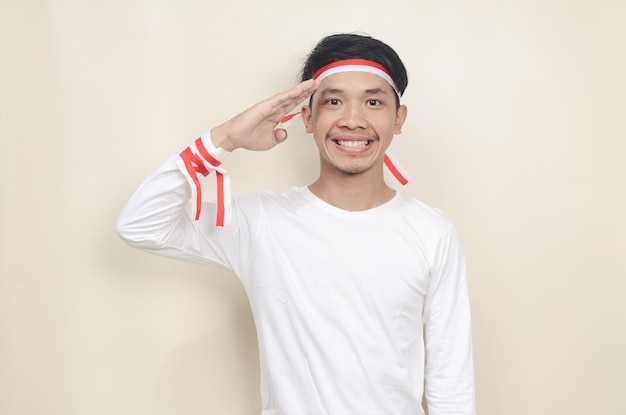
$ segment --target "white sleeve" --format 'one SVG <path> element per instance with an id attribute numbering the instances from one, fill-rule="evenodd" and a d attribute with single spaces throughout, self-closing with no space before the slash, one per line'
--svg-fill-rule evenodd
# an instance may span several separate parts
<path id="1" fill-rule="evenodd" d="M 219 227 L 215 226 L 215 218 L 218 210 L 216 202 L 201 202 L 202 215 L 199 215 L 199 205 L 191 198 L 198 190 L 193 188 L 193 183 L 199 183 L 209 172 L 191 177 L 189 169 L 185 167 L 183 157 L 193 149 L 195 160 L 199 160 L 196 155 L 197 144 L 203 142 L 215 152 L 210 141 L 210 136 L 207 134 L 196 140 L 195 145 L 189 147 L 179 155 L 170 158 L 137 189 L 118 217 L 116 228 L 118 235 L 130 245 L 141 250 L 177 259 L 209 265 L 215 265 L 232 269 L 228 253 L 236 249 L 237 226 Z M 223 160 L 228 154 L 222 151 L 219 155 Z"/>
<path id="2" fill-rule="evenodd" d="M 431 281 L 424 308 L 424 332 L 426 357 L 425 368 L 425 383 L 426 399 L 430 415 L 475 415 L 475 400 L 470 311 L 465 261 L 462 245 L 457 229 L 454 228 L 441 239 L 434 256 Z"/>

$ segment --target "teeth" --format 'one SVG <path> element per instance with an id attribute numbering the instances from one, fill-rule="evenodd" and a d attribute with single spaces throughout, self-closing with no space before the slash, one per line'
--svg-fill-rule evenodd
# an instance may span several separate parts
<path id="1" fill-rule="evenodd" d="M 361 148 L 367 146 L 368 142 L 369 141 L 346 141 L 340 140 L 342 141 L 337 141 L 337 144 L 344 147 L 355 148 Z"/>

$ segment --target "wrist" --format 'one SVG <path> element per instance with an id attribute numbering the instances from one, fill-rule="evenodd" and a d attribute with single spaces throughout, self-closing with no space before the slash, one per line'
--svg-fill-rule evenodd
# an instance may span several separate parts
<path id="1" fill-rule="evenodd" d="M 226 149 L 223 145 L 219 145 L 216 141 L 221 142 L 221 141 L 215 139 L 213 133 L 214 135 L 214 129 L 204 134 L 200 138 L 202 144 L 210 156 L 214 159 L 220 164 L 230 155 L 230 151 Z"/>
<path id="2" fill-rule="evenodd" d="M 227 134 L 225 130 L 226 130 L 223 123 L 222 125 L 215 127 L 207 134 L 210 138 L 211 146 L 217 149 L 220 149 L 229 153 L 235 150 L 236 148 L 232 143 Z"/>

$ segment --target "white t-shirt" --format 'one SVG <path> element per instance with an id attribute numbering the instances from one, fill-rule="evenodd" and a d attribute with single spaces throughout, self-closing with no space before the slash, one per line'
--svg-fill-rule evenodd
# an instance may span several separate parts
<path id="1" fill-rule="evenodd" d="M 241 280 L 248 296 L 256 325 L 261 359 L 261 395 L 264 415 L 339 415 L 424 414 L 420 403 L 425 389 L 430 415 L 455 414 L 474 414 L 474 392 L 470 316 L 464 256 L 458 233 L 453 223 L 440 212 L 409 196 L 398 193 L 387 203 L 372 209 L 356 212 L 339 209 L 320 200 L 305 187 L 294 188 L 282 194 L 258 192 L 233 198 L 231 223 L 225 227 L 215 227 L 215 203 L 204 203 L 200 220 L 194 221 L 187 178 L 171 158 L 137 190 L 118 220 L 118 233 L 131 245 L 143 250 L 182 260 L 220 266 L 233 270 Z"/>

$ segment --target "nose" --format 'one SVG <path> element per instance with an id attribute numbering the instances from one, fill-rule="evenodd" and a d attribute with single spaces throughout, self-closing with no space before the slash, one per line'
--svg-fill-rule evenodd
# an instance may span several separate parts
<path id="1" fill-rule="evenodd" d="M 365 110 L 362 105 L 354 104 L 346 104 L 341 114 L 340 118 L 338 122 L 338 126 L 345 127 L 350 129 L 365 128 L 367 123 L 366 124 Z"/>

